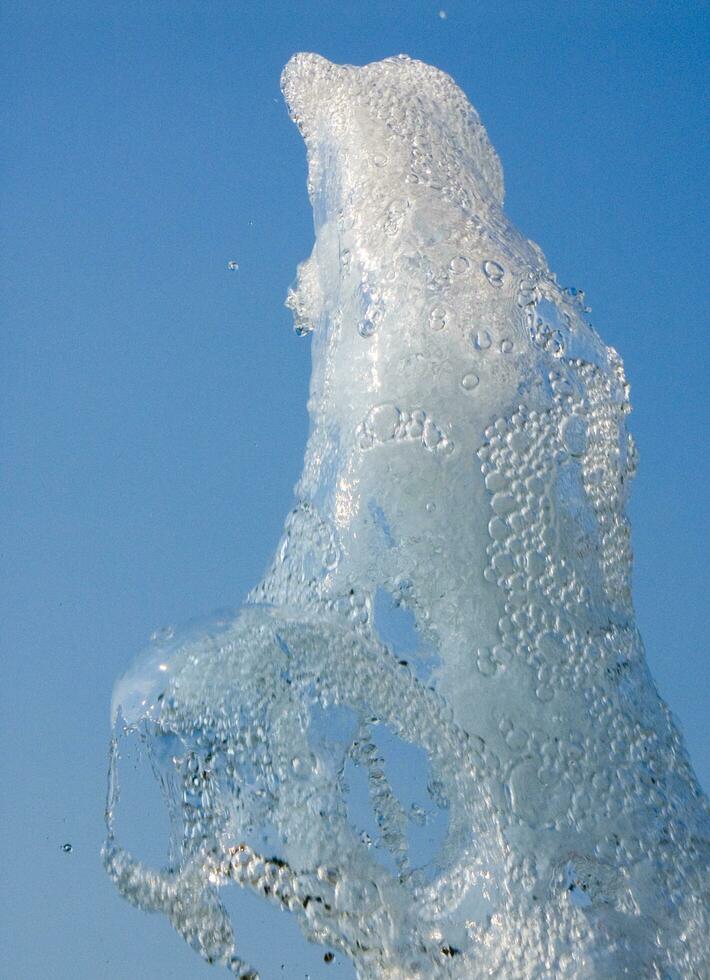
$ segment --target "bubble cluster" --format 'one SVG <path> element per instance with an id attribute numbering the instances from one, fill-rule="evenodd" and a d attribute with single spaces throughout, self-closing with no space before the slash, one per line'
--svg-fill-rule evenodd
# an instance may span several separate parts
<path id="1" fill-rule="evenodd" d="M 424 449 L 444 455 L 453 453 L 454 446 L 441 429 L 427 414 L 423 409 L 401 410 L 394 405 L 385 403 L 373 407 L 363 422 L 357 427 L 356 432 L 360 448 L 369 449 L 376 445 L 393 441 L 401 442 L 412 441 L 419 443 Z M 475 375 L 467 375 L 461 383 L 465 386 L 476 387 Z"/>
<path id="2" fill-rule="evenodd" d="M 351 960 L 359 978 L 607 980 L 622 977 L 686 980 L 710 976 L 708 886 L 710 862 L 710 808 L 694 777 L 678 730 L 649 675 L 632 608 L 630 528 L 624 509 L 638 460 L 628 423 L 629 388 L 620 356 L 592 329 L 582 291 L 560 288 L 539 247 L 521 236 L 504 215 L 502 169 L 475 110 L 447 74 L 402 56 L 360 68 L 334 65 L 315 55 L 297 55 L 284 70 L 283 93 L 306 142 L 317 240 L 287 297 L 297 335 L 312 337 L 313 371 L 308 406 L 311 428 L 295 501 L 269 569 L 238 612 L 188 630 L 162 629 L 116 687 L 104 864 L 121 894 L 137 907 L 162 912 L 202 957 L 245 979 L 259 976 L 241 953 L 240 918 L 228 915 L 224 890 L 246 890 L 293 914 L 306 938 Z M 163 868 L 151 867 L 122 843 L 119 783 L 130 769 L 122 758 L 133 744 L 141 746 L 165 798 L 171 829 Z"/>

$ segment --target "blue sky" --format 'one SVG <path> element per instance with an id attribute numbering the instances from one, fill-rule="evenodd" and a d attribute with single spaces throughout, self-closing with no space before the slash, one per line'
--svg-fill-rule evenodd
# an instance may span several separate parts
<path id="1" fill-rule="evenodd" d="M 21 978 L 188 978 L 211 975 L 162 920 L 137 913 L 118 900 L 99 866 L 111 685 L 155 628 L 238 603 L 264 569 L 290 502 L 305 442 L 309 341 L 295 338 L 283 300 L 297 265 L 313 244 L 303 145 L 282 104 L 279 71 L 293 51 L 314 50 L 338 62 L 364 63 L 403 51 L 451 72 L 479 110 L 505 166 L 508 214 L 544 251 L 563 284 L 585 288 L 599 332 L 622 353 L 632 386 L 632 427 L 642 458 L 632 502 L 636 608 L 652 671 L 686 733 L 691 757 L 706 788 L 710 788 L 709 664 L 707 655 L 709 483 L 707 135 L 708 4 L 696 2 L 489 2 L 450 0 L 348 4 L 169 0 L 5 1 L 0 26 L 3 141 L 0 244 L 2 521 L 2 736 L 5 790 L 1 798 L 5 879 L 0 915 L 6 975 Z M 286 925 L 245 912 L 252 950 Z M 272 956 L 263 978 L 303 975 Z M 320 969 L 324 977 L 348 976 L 338 963 Z"/>

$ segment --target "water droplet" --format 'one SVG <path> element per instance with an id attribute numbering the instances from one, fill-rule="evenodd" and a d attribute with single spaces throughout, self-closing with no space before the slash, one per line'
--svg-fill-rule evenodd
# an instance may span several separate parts
<path id="1" fill-rule="evenodd" d="M 476 331 L 473 337 L 473 344 L 476 349 L 480 351 L 487 350 L 491 347 L 492 341 L 491 334 L 487 329 Z"/>
<path id="2" fill-rule="evenodd" d="M 227 264 L 227 269 L 230 271 L 237 271 L 239 268 L 239 264 L 234 260 L 230 260 Z"/>
<path id="3" fill-rule="evenodd" d="M 503 282 L 505 274 L 505 268 L 495 260 L 486 260 L 483 264 L 483 270 L 486 277 L 491 284 L 497 287 L 501 286 Z"/>
<path id="4" fill-rule="evenodd" d="M 480 380 L 478 376 L 474 373 L 467 373 L 462 379 L 461 384 L 464 389 L 468 391 L 475 389 L 478 385 Z"/>
<path id="5" fill-rule="evenodd" d="M 73 850 L 73 846 L 72 844 L 67 842 L 62 845 L 61 848 L 64 853 L 71 853 Z"/>
<path id="6" fill-rule="evenodd" d="M 512 352 L 514 344 L 512 340 L 506 338 L 501 341 L 500 349 L 502 353 L 508 353 Z"/>

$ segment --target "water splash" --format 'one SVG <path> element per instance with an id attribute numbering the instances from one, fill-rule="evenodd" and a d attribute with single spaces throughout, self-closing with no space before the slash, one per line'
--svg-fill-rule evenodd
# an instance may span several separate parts
<path id="1" fill-rule="evenodd" d="M 357 69 L 298 54 L 283 71 L 283 93 L 306 142 L 317 239 L 288 297 L 298 333 L 312 335 L 311 429 L 296 500 L 271 568 L 240 612 L 184 634 L 161 634 L 116 687 L 105 864 L 122 895 L 141 908 L 162 911 L 202 956 L 244 978 L 257 974 L 243 959 L 221 896 L 235 883 L 292 912 L 307 938 L 350 957 L 360 978 L 698 978 L 709 976 L 708 922 L 709 807 L 693 775 L 680 736 L 648 673 L 630 599 L 631 550 L 625 504 L 637 457 L 626 423 L 630 398 L 621 360 L 591 329 L 582 292 L 560 289 L 539 248 L 519 234 L 504 217 L 502 168 L 475 111 L 448 75 L 402 56 Z M 164 869 L 148 868 L 117 842 L 118 762 L 123 745 L 142 744 L 166 799 L 172 831 Z"/>

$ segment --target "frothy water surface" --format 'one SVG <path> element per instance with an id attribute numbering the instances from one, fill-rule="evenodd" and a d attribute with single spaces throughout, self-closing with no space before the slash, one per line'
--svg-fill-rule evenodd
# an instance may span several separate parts
<path id="1" fill-rule="evenodd" d="M 629 392 L 621 359 L 591 328 L 582 292 L 560 289 L 539 247 L 516 232 L 503 212 L 503 171 L 475 110 L 447 74 L 402 56 L 360 68 L 334 65 L 315 55 L 296 55 L 283 71 L 283 93 L 306 144 L 317 239 L 288 297 L 298 332 L 312 336 L 311 429 L 297 495 L 271 568 L 241 610 L 188 630 L 161 634 L 116 686 L 105 863 L 121 894 L 140 907 L 163 912 L 200 955 L 242 977 L 257 976 L 259 951 L 247 958 L 223 898 L 235 884 L 290 912 L 307 938 L 351 962 L 360 978 L 646 978 L 684 980 L 710 976 L 708 903 L 709 811 L 672 718 L 650 679 L 630 600 L 631 551 L 625 505 L 637 458 L 627 426 Z M 128 852 L 119 837 L 119 759 L 130 743 L 139 743 L 163 795 L 170 829 L 163 868 Z"/>

